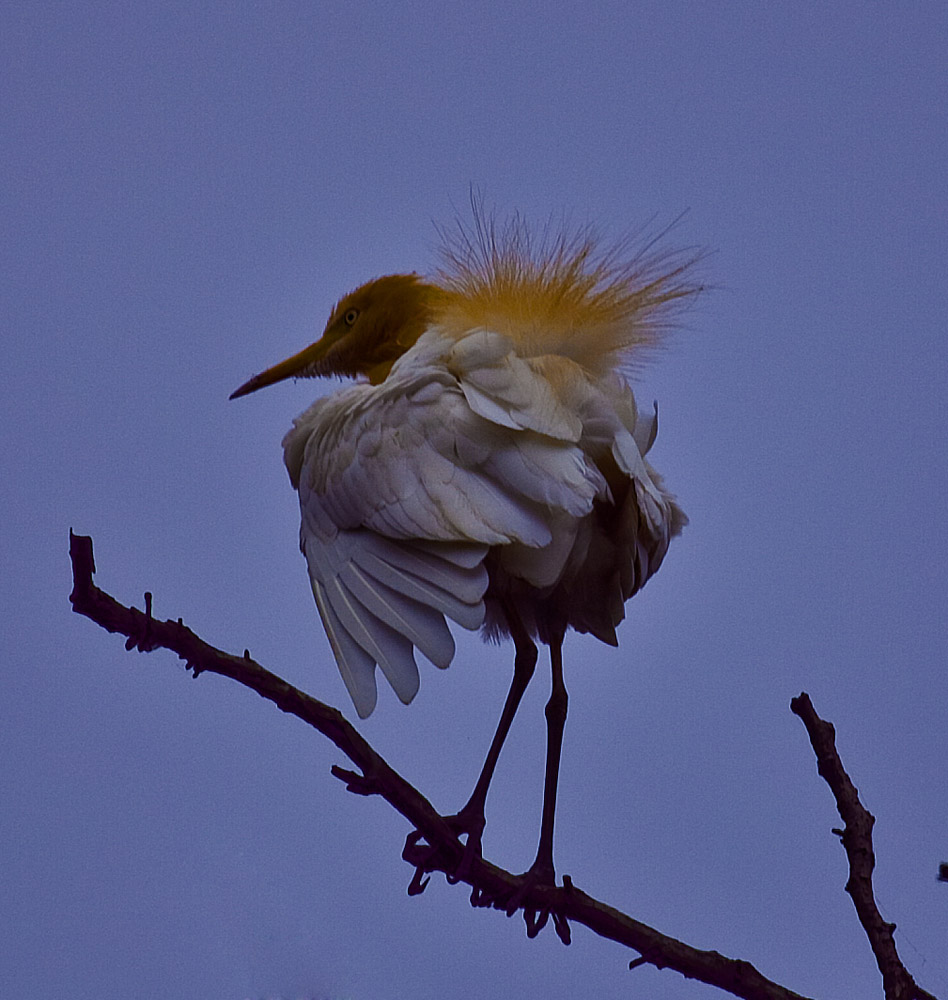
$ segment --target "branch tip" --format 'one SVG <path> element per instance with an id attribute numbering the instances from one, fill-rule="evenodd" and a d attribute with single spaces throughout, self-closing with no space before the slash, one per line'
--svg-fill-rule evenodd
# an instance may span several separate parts
<path id="1" fill-rule="evenodd" d="M 859 920 L 868 939 L 881 974 L 886 998 L 905 998 L 909 1000 L 928 996 L 914 981 L 899 957 L 894 939 L 895 925 L 883 920 L 874 898 L 872 875 L 875 863 L 872 838 L 874 818 L 861 802 L 856 788 L 843 765 L 835 743 L 835 727 L 817 714 L 808 695 L 804 692 L 790 702 L 791 711 L 800 717 L 806 729 L 817 760 L 818 771 L 833 793 L 839 814 L 844 823 L 843 829 L 833 828 L 832 832 L 839 837 L 847 856 L 849 872 L 845 890 L 851 897 Z"/>
<path id="2" fill-rule="evenodd" d="M 379 793 L 378 783 L 373 777 L 343 768 L 332 764 L 331 771 L 332 775 L 345 783 L 348 791 L 365 796 L 370 796 Z"/>

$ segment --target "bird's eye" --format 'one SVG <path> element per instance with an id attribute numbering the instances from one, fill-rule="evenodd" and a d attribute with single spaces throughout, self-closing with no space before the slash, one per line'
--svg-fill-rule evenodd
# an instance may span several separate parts
<path id="1" fill-rule="evenodd" d="M 343 318 L 346 325 L 351 327 L 355 322 L 359 315 L 359 311 L 353 308 L 346 311 Z"/>

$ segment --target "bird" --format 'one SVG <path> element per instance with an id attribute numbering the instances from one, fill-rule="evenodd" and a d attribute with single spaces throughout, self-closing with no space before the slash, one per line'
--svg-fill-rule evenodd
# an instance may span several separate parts
<path id="1" fill-rule="evenodd" d="M 541 825 L 536 859 L 523 877 L 526 884 L 555 884 L 553 834 L 560 759 L 568 702 L 561 648 L 568 629 L 615 646 L 626 603 L 654 574 L 688 519 L 647 458 L 658 431 L 658 408 L 640 413 L 628 378 L 661 344 L 678 308 L 702 290 L 693 276 L 699 253 L 656 250 L 657 241 L 606 245 L 591 227 L 534 229 L 518 214 L 501 224 L 474 204 L 474 223 L 441 230 L 439 265 L 429 278 L 415 272 L 388 274 L 368 281 L 338 300 L 318 341 L 250 379 L 230 396 L 235 399 L 291 377 L 347 376 L 354 381 L 321 398 L 298 417 L 282 441 L 286 467 L 301 509 L 300 543 L 316 604 L 344 684 L 361 719 L 377 706 L 377 667 L 403 703 L 411 703 L 420 685 L 415 649 L 439 669 L 451 664 L 456 646 L 446 620 L 491 639 L 513 639 L 514 675 L 480 775 L 467 805 L 449 818 L 465 844 L 464 865 L 480 854 L 488 790 L 500 752 L 538 660 L 537 641 L 549 648 L 552 684 L 546 709 L 547 745 Z"/>

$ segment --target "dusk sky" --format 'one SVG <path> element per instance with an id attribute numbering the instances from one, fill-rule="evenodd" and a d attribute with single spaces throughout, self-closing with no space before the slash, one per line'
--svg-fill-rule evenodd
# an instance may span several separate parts
<path id="1" fill-rule="evenodd" d="M 324 738 L 235 683 L 206 674 L 193 681 L 170 652 L 126 653 L 122 641 L 69 610 L 68 529 L 94 537 L 98 585 L 137 607 L 151 590 L 157 618 L 181 618 L 209 642 L 257 661 L 345 713 L 387 760 L 447 814 L 468 799 L 509 683 L 513 651 L 457 629 L 458 656 L 445 673 L 423 662 L 420 694 L 405 708 L 383 683 L 376 713 L 358 723 L 318 619 L 298 546 L 299 511 L 279 445 L 294 416 L 340 382 L 291 381 L 232 403 L 227 396 L 248 377 L 315 340 L 339 296 L 378 274 L 434 269 L 438 225 L 466 215 L 472 185 L 498 213 L 594 224 L 609 238 L 673 225 L 664 245 L 705 248 L 706 291 L 634 385 L 641 406 L 659 400 L 662 426 L 651 458 L 691 518 L 657 576 L 629 603 L 617 651 L 588 636 L 567 637 L 564 668 L 570 693 L 556 835 L 556 865 L 580 887 L 686 943 L 752 961 L 765 976 L 820 1000 L 882 997 L 879 974 L 848 897 L 838 814 L 789 699 L 804 690 L 835 727 L 841 756 L 876 822 L 876 895 L 910 972 L 933 994 L 948 997 L 948 886 L 935 878 L 948 853 L 948 126 L 948 6 L 938 3 L 419 3 L 5 4 L 0 17 L 0 207 L 3 359 L 0 566 L 0 997 L 81 1000 L 470 1000 L 501 997 L 703 1000 L 721 993 L 650 966 L 627 971 L 632 954 L 575 926 L 569 949 L 548 929 L 528 942 L 520 919 L 468 906 L 468 892 L 436 875 L 422 897 L 406 896 L 412 871 L 399 857 L 409 824 L 380 800 L 351 796 L 329 770 L 347 760 Z M 488 805 L 485 857 L 515 872 L 531 864 L 539 828 L 549 672 L 544 657 L 504 751 Z"/>

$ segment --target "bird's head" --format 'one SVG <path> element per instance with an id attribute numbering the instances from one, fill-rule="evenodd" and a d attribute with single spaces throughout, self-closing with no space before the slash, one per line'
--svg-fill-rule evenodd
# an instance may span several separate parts
<path id="1" fill-rule="evenodd" d="M 231 395 L 231 400 L 290 377 L 311 377 L 333 375 L 353 376 L 365 375 L 376 385 L 386 377 L 394 362 L 413 345 L 430 323 L 438 289 L 426 283 L 416 274 L 397 274 L 377 278 L 363 285 L 340 300 L 334 308 L 320 339 L 298 353 L 248 380 Z"/>

